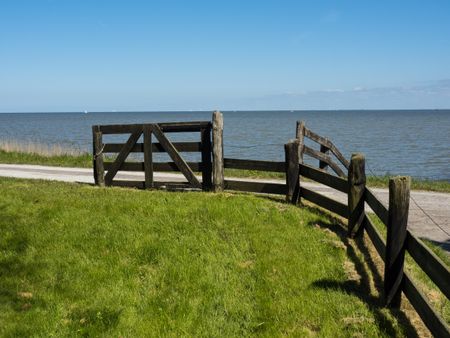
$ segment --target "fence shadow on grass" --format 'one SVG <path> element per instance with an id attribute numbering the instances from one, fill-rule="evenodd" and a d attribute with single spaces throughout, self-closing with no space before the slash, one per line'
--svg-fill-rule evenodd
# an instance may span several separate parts
<path id="1" fill-rule="evenodd" d="M 347 256 L 354 265 L 360 280 L 348 280 L 343 282 L 334 280 L 324 279 L 316 281 L 312 284 L 312 287 L 330 290 L 341 291 L 355 296 L 368 305 L 369 310 L 373 313 L 376 322 L 378 326 L 384 329 L 389 336 L 396 336 L 397 333 L 391 321 L 382 310 L 386 309 L 383 302 L 381 295 L 374 295 L 370 287 L 372 279 L 377 290 L 381 290 L 383 283 L 383 279 L 369 250 L 362 236 L 353 239 L 349 239 L 347 231 L 339 218 L 331 216 L 329 213 L 319 208 L 308 205 L 303 205 L 304 208 L 313 212 L 318 213 L 330 219 L 330 222 L 316 222 L 308 224 L 310 226 L 318 226 L 322 229 L 327 229 L 336 235 L 345 246 Z M 409 337 L 419 337 L 416 329 L 403 311 L 399 310 L 389 309 L 390 313 L 401 323 L 404 329 L 404 334 Z M 358 256 L 358 251 L 361 253 L 362 257 Z"/>
<path id="2" fill-rule="evenodd" d="M 421 238 L 422 240 L 426 242 L 428 241 L 437 246 L 441 248 L 448 253 L 450 253 L 450 240 L 443 241 L 437 242 L 439 241 L 435 241 L 425 238 Z"/>

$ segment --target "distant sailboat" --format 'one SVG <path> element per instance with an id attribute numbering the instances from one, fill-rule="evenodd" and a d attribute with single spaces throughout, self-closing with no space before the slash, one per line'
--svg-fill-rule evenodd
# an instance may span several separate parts
<path id="1" fill-rule="evenodd" d="M 84 114 L 88 114 L 88 111 L 86 110 L 85 109 Z"/>

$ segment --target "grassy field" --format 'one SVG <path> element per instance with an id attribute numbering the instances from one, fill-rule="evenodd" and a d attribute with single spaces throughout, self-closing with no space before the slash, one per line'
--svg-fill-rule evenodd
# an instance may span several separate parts
<path id="1" fill-rule="evenodd" d="M 0 178 L 0 319 L 0 336 L 225 336 L 313 336 L 338 337 L 413 336 L 418 335 L 403 314 L 383 308 L 359 249 L 341 234 L 345 232 L 338 221 L 308 208 L 300 208 L 272 199 L 247 195 L 200 193 L 177 193 L 111 188 L 104 189 L 83 185 Z"/>
<path id="2" fill-rule="evenodd" d="M 59 153 L 58 155 L 33 153 L 20 151 L 6 151 L 2 149 L 0 143 L 0 163 L 29 164 L 34 164 L 49 165 L 71 167 L 92 167 L 92 155 L 86 153 L 74 154 L 69 154 Z M 251 170 L 225 169 L 225 175 L 231 177 L 242 177 L 268 179 L 285 179 L 285 175 L 282 173 L 257 171 Z M 441 192 L 450 192 L 450 182 L 446 181 L 422 180 L 416 179 L 412 179 L 411 188 L 415 190 L 421 190 Z M 367 176 L 367 184 L 372 187 L 388 188 L 389 176 Z"/>

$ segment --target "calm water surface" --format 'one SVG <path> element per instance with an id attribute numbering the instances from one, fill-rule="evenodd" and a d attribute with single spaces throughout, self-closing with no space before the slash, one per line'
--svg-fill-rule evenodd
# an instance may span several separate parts
<path id="1" fill-rule="evenodd" d="M 248 112 L 224 112 L 224 145 L 226 157 L 274 160 L 284 160 L 283 144 L 295 136 L 295 125 L 297 120 L 304 120 L 309 128 L 323 136 L 330 138 L 347 158 L 354 152 L 363 152 L 366 156 L 369 174 L 402 174 L 424 178 L 450 180 L 450 110 L 428 111 L 384 111 L 282 111 Z M 91 126 L 97 124 L 143 123 L 198 120 L 211 120 L 211 112 L 130 112 L 126 113 L 44 113 L 0 114 L 0 139 L 22 142 L 38 142 L 48 144 L 57 144 L 91 152 L 92 146 Z M 199 134 L 170 134 L 172 140 L 196 140 Z M 111 136 L 105 141 L 123 139 Z"/>

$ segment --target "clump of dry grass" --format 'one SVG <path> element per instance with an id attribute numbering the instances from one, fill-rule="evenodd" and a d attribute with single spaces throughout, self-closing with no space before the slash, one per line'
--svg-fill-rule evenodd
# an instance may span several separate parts
<path id="1" fill-rule="evenodd" d="M 0 140 L 0 150 L 10 153 L 12 152 L 32 154 L 39 155 L 47 157 L 68 155 L 69 156 L 80 156 L 84 154 L 83 152 L 77 149 L 72 148 L 64 146 L 57 144 L 50 145 L 37 142 L 21 142 L 14 140 Z"/>

